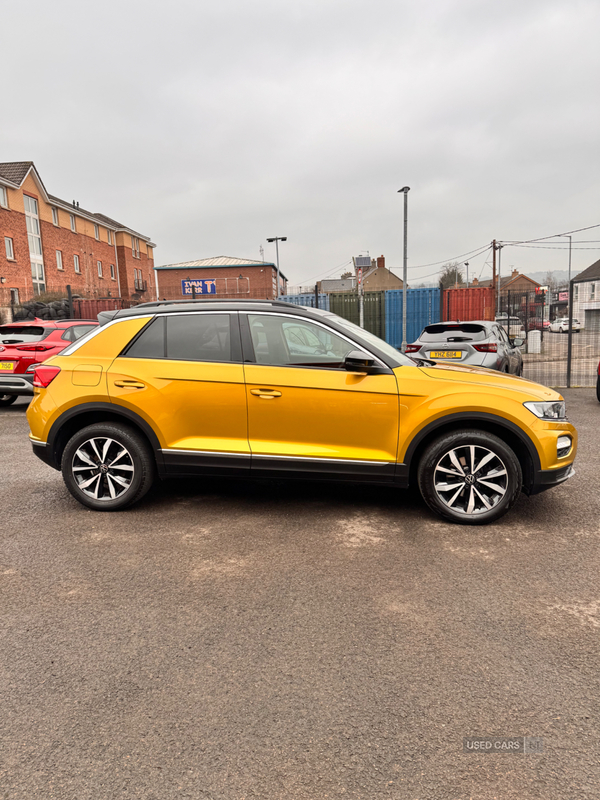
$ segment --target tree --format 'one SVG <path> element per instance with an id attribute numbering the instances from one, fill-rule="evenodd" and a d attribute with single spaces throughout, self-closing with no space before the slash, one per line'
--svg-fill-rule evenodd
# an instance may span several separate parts
<path id="1" fill-rule="evenodd" d="M 558 282 L 554 276 L 554 272 L 548 271 L 545 276 L 543 285 L 548 286 L 550 291 L 555 291 L 558 287 Z"/>
<path id="2" fill-rule="evenodd" d="M 464 282 L 464 276 L 461 268 L 458 262 L 452 262 L 444 265 L 441 270 L 440 278 L 443 289 L 448 289 L 461 284 Z"/>

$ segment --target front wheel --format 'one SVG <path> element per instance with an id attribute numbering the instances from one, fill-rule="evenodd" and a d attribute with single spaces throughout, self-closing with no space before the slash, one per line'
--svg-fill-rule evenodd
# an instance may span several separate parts
<path id="1" fill-rule="evenodd" d="M 600 402 L 600 374 L 597 379 L 597 381 L 596 392 L 598 401 Z"/>
<path id="2" fill-rule="evenodd" d="M 68 442 L 62 455 L 61 470 L 67 488 L 78 501 L 89 508 L 100 511 L 111 511 L 120 510 L 134 503 L 146 494 L 153 482 L 155 469 L 154 460 L 150 447 L 138 432 L 125 425 L 108 422 L 90 425 L 76 433 Z"/>
<path id="3" fill-rule="evenodd" d="M 12 404 L 17 400 L 17 395 L 4 394 L 0 394 L 0 406 L 7 406 Z"/>
<path id="4" fill-rule="evenodd" d="M 467 430 L 445 434 L 436 440 L 425 450 L 418 467 L 418 482 L 422 497 L 431 510 L 450 521 L 471 525 L 488 523 L 501 517 L 513 506 L 522 488 L 522 473 L 520 464 L 513 450 L 497 436 L 480 430 Z"/>

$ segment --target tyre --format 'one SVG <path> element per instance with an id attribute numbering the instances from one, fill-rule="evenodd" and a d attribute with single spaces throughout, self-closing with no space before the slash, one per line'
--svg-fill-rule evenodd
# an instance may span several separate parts
<path id="1" fill-rule="evenodd" d="M 598 401 L 600 402 L 600 374 L 597 379 L 596 393 Z"/>
<path id="2" fill-rule="evenodd" d="M 475 430 L 467 430 L 443 435 L 428 446 L 421 458 L 418 468 L 418 482 L 421 494 L 429 508 L 444 518 L 454 522 L 471 525 L 488 523 L 500 518 L 513 506 L 522 488 L 522 473 L 520 464 L 513 450 L 498 437 L 485 431 Z"/>
<path id="3" fill-rule="evenodd" d="M 16 401 L 17 395 L 4 394 L 0 394 L 0 407 L 4 406 L 8 406 L 12 404 Z"/>
<path id="4" fill-rule="evenodd" d="M 141 499 L 151 487 L 155 473 L 154 457 L 147 442 L 139 433 L 123 424 L 108 422 L 91 425 L 79 431 L 69 440 L 62 455 L 61 470 L 66 485 L 73 497 L 89 508 L 100 511 L 114 511 L 123 509 Z"/>

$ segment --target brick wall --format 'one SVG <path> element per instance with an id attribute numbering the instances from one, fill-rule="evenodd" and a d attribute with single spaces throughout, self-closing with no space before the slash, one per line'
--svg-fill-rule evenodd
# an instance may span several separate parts
<path id="1" fill-rule="evenodd" d="M 93 296 L 118 296 L 119 292 L 115 249 L 114 245 L 110 245 L 105 241 L 98 241 L 94 238 L 65 228 L 55 226 L 50 222 L 41 221 L 41 232 L 47 291 L 62 291 L 67 284 L 71 285 L 73 293 L 80 293 Z M 62 252 L 63 271 L 58 269 L 56 253 L 57 249 Z M 80 274 L 75 272 L 74 255 L 79 255 Z M 115 280 L 111 279 L 110 268 L 111 263 L 115 266 Z M 102 278 L 98 274 L 97 261 L 102 261 Z"/>
<path id="2" fill-rule="evenodd" d="M 236 293 L 235 285 L 240 274 L 244 280 L 239 281 L 240 287 L 244 290 L 248 287 L 249 291 L 240 291 L 239 298 L 271 298 L 275 296 L 275 287 L 276 269 L 266 264 L 264 267 L 222 267 L 195 269 L 194 268 L 166 270 L 158 270 L 158 290 L 160 298 L 173 299 L 183 298 L 181 286 L 181 281 L 187 279 L 217 280 L 217 295 L 233 297 Z M 229 285 L 225 284 L 225 279 L 229 279 Z M 153 295 L 147 299 L 152 299 Z"/>
<path id="3" fill-rule="evenodd" d="M 10 289 L 18 289 L 20 299 L 25 299 L 31 296 L 33 290 L 32 286 L 29 253 L 29 248 L 24 214 L 17 211 L 0 208 L 0 306 L 10 304 Z M 15 260 L 10 262 L 6 257 L 4 237 L 12 238 Z"/>

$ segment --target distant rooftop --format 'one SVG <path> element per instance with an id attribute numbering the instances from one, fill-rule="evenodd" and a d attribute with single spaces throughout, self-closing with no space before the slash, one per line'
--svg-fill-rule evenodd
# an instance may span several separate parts
<path id="1" fill-rule="evenodd" d="M 155 270 L 208 269 L 218 267 L 230 267 L 234 268 L 251 267 L 270 267 L 275 268 L 276 266 L 273 262 L 269 262 L 226 256 L 217 256 L 208 258 L 157 266 L 155 266 Z M 285 280 L 287 280 L 286 276 L 280 271 L 280 276 Z"/>

